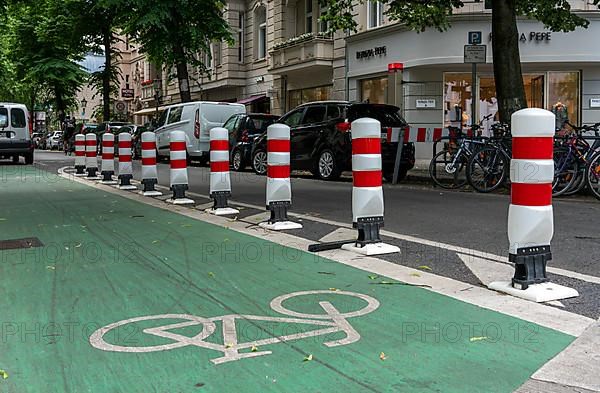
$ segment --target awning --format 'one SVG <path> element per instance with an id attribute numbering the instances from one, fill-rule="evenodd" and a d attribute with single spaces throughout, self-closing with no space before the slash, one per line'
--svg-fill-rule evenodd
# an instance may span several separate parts
<path id="1" fill-rule="evenodd" d="M 262 95 L 255 95 L 238 101 L 237 103 L 242 104 L 248 105 L 254 103 L 266 100 L 267 98 L 265 94 L 260 94 Z"/>
<path id="2" fill-rule="evenodd" d="M 144 115 L 148 115 L 155 114 L 157 110 L 155 107 L 153 108 L 146 108 L 139 111 L 133 113 L 133 115 L 137 115 L 141 116 Z M 167 107 L 166 106 L 162 106 L 158 108 L 158 112 L 160 112 L 164 111 Z"/>

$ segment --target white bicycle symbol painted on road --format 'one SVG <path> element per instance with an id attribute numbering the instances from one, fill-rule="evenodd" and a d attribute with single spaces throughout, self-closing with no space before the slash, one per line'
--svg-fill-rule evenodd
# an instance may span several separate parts
<path id="1" fill-rule="evenodd" d="M 347 345 L 360 340 L 360 335 L 350 324 L 346 319 L 362 316 L 375 311 L 380 305 L 379 301 L 372 297 L 354 292 L 340 291 L 317 290 L 291 293 L 274 298 L 270 303 L 271 310 L 290 317 L 276 317 L 234 314 L 208 318 L 185 314 L 164 314 L 132 318 L 113 323 L 97 330 L 90 337 L 89 341 L 93 347 L 106 351 L 136 353 L 142 353 L 162 351 L 191 346 L 210 349 L 221 352 L 224 356 L 210 360 L 215 364 L 218 364 L 271 354 L 271 351 L 257 350 L 260 346 L 344 332 L 345 338 L 324 342 L 324 346 L 331 347 Z M 109 343 L 104 340 L 104 336 L 112 330 L 132 323 L 161 319 L 182 319 L 187 321 L 156 327 L 143 329 L 142 333 L 172 340 L 169 344 L 142 347 L 135 347 L 115 345 Z M 320 301 L 319 304 L 326 314 L 306 314 L 287 309 L 283 306 L 283 302 L 294 297 L 320 294 L 348 296 L 361 299 L 368 303 L 365 307 L 357 311 L 341 313 L 329 301 Z M 238 342 L 238 328 L 236 320 L 273 322 L 291 324 L 316 325 L 322 327 L 315 330 L 277 336 L 246 342 Z M 195 336 L 190 337 L 174 333 L 170 330 L 202 325 L 202 331 Z M 223 344 L 204 341 L 216 331 L 216 321 L 221 321 Z M 255 352 L 239 352 L 252 348 Z"/>

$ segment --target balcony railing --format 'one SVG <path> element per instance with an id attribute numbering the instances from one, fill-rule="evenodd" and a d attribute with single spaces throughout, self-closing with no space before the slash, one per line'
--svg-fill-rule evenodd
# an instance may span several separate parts
<path id="1" fill-rule="evenodd" d="M 276 74 L 299 68 L 315 66 L 333 66 L 334 51 L 333 40 L 330 36 L 323 34 L 306 34 L 274 45 L 270 53 L 271 63 L 268 71 Z"/>

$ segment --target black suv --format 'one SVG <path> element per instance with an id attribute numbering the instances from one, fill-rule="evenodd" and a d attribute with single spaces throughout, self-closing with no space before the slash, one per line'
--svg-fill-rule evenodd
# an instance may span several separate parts
<path id="1" fill-rule="evenodd" d="M 229 144 L 231 165 L 235 171 L 240 171 L 244 170 L 251 160 L 251 154 L 254 140 L 266 131 L 268 126 L 276 122 L 279 117 L 275 115 L 267 114 L 240 114 L 233 115 L 224 123 L 223 127 L 229 131 Z"/>
<path id="2" fill-rule="evenodd" d="M 341 172 L 352 169 L 351 123 L 360 118 L 369 117 L 380 121 L 382 129 L 382 165 L 383 175 L 388 181 L 392 179 L 396 157 L 398 142 L 388 142 L 388 135 L 395 128 L 407 127 L 407 124 L 400 114 L 398 107 L 380 104 L 352 103 L 344 101 L 326 101 L 303 104 L 280 118 L 278 122 L 288 125 L 291 129 L 291 149 L 290 160 L 292 170 L 308 170 L 321 179 L 330 180 L 339 178 Z M 266 144 L 267 140 L 265 132 L 255 140 L 252 152 L 252 167 L 257 174 L 265 174 L 267 166 Z M 413 143 L 404 143 L 399 174 L 399 179 L 403 179 L 415 163 L 415 149 Z"/>

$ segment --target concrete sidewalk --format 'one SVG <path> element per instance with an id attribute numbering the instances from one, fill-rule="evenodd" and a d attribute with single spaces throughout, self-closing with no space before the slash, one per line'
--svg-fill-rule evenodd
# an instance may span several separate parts
<path id="1" fill-rule="evenodd" d="M 1 196 L 5 208 L 0 215 L 0 240 L 4 240 L 0 265 L 1 313 L 0 368 L 8 372 L 8 378 L 0 381 L 0 391 L 14 393 L 47 391 L 74 392 L 188 392 L 201 391 L 226 392 L 330 392 L 512 392 L 528 380 L 539 368 L 569 345 L 574 338 L 566 334 L 383 277 L 377 276 L 301 251 L 124 198 L 62 178 L 22 175 L 4 177 Z"/>

